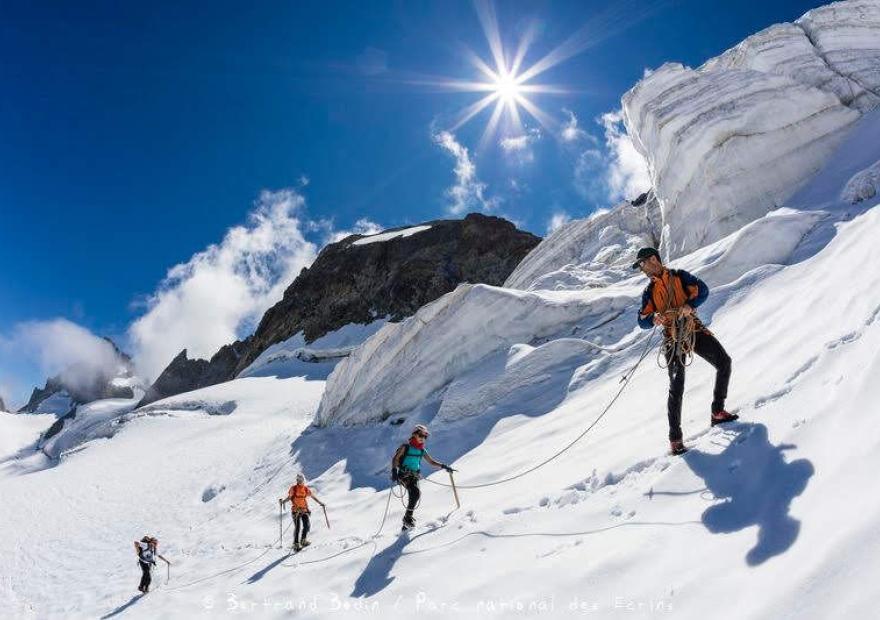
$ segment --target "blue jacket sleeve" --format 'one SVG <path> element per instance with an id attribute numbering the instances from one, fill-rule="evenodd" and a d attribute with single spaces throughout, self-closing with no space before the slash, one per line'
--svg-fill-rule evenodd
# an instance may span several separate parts
<path id="1" fill-rule="evenodd" d="M 707 298 L 709 294 L 708 286 L 700 279 L 686 271 L 680 270 L 678 274 L 684 287 L 695 286 L 697 287 L 698 291 L 697 297 L 687 302 L 691 307 L 695 309 L 701 305 Z"/>
<path id="2" fill-rule="evenodd" d="M 642 296 L 642 301 L 639 309 L 637 318 L 639 327 L 643 329 L 651 329 L 653 326 L 653 313 L 649 314 L 644 318 L 642 317 L 642 313 L 650 298 L 650 287 L 646 287 Z"/>

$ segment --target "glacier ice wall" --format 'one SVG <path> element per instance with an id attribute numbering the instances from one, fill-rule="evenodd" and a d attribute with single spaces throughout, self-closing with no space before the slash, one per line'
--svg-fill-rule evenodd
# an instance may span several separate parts
<path id="1" fill-rule="evenodd" d="M 601 287 L 632 276 L 630 266 L 639 247 L 656 245 L 659 241 L 661 223 L 660 206 L 652 192 L 635 201 L 623 203 L 608 211 L 586 219 L 574 220 L 562 226 L 539 243 L 523 260 L 506 280 L 504 287 L 527 290 L 572 290 Z"/>
<path id="2" fill-rule="evenodd" d="M 696 70 L 671 62 L 650 73 L 623 97 L 624 121 L 637 149 L 646 157 L 663 216 L 662 247 L 667 257 L 676 257 L 715 241 L 782 204 L 824 163 L 862 113 L 880 104 L 880 0 L 852 0 L 814 9 L 792 24 L 776 25 L 759 32 Z"/>

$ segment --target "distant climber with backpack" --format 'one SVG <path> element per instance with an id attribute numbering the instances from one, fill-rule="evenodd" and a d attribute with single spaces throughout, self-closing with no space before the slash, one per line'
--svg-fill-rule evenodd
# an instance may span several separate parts
<path id="1" fill-rule="evenodd" d="M 281 506 L 288 502 L 292 502 L 291 509 L 291 515 L 294 521 L 294 539 L 293 548 L 297 552 L 309 545 L 308 534 L 310 530 L 310 516 L 311 512 L 308 506 L 307 500 L 309 496 L 324 508 L 325 504 L 319 500 L 305 484 L 304 474 L 298 474 L 294 485 L 289 488 L 287 497 L 278 500 Z"/>
<path id="2" fill-rule="evenodd" d="M 391 476 L 393 481 L 398 483 L 406 488 L 408 496 L 408 504 L 403 520 L 403 530 L 409 529 L 415 526 L 415 520 L 413 514 L 421 495 L 419 485 L 421 461 L 423 458 L 434 467 L 441 468 L 451 473 L 456 471 L 449 466 L 433 459 L 425 449 L 425 442 L 430 434 L 426 426 L 420 424 L 415 426 L 408 442 L 401 445 L 394 454 L 392 461 Z"/>
<path id="3" fill-rule="evenodd" d="M 711 332 L 703 325 L 696 315 L 695 310 L 708 297 L 709 289 L 703 281 L 684 270 L 666 269 L 656 248 L 641 248 L 632 267 L 640 270 L 651 280 L 643 293 L 638 318 L 638 325 L 646 330 L 654 326 L 662 327 L 664 331 L 663 353 L 666 360 L 669 378 L 669 389 L 667 405 L 670 447 L 671 453 L 677 455 L 688 451 L 682 440 L 681 417 L 682 400 L 685 380 L 685 357 L 692 352 L 709 362 L 716 370 L 714 393 L 710 413 L 711 426 L 739 419 L 737 415 L 725 411 L 725 403 L 731 371 L 731 358 Z M 687 348 L 692 344 L 692 351 Z"/>
<path id="4" fill-rule="evenodd" d="M 170 566 L 171 563 L 157 552 L 158 541 L 155 537 L 149 536 L 145 536 L 139 541 L 134 541 L 134 547 L 138 556 L 138 562 L 142 571 L 142 575 L 138 590 L 144 593 L 148 593 L 151 580 L 151 573 L 153 566 L 155 566 L 157 557 L 165 562 Z"/>

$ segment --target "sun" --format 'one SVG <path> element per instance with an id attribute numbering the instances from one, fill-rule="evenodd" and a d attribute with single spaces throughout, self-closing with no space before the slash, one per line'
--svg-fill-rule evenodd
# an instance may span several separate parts
<path id="1" fill-rule="evenodd" d="M 503 74 L 498 76 L 495 82 L 495 92 L 501 100 L 508 104 L 516 102 L 517 97 L 521 96 L 519 85 L 515 76 Z"/>
<path id="2" fill-rule="evenodd" d="M 446 128 L 450 131 L 455 131 L 485 110 L 493 107 L 480 141 L 480 148 L 485 148 L 500 131 L 512 136 L 524 135 L 523 115 L 527 114 L 551 132 L 558 123 L 531 101 L 530 96 L 540 94 L 570 94 L 569 90 L 561 87 L 530 83 L 533 79 L 560 61 L 552 52 L 524 69 L 523 61 L 537 33 L 534 27 L 527 27 L 515 49 L 505 50 L 494 7 L 490 0 L 475 0 L 475 7 L 487 41 L 491 57 L 489 63 L 469 48 L 464 50 L 466 58 L 480 75 L 475 79 L 456 79 L 438 78 L 420 83 L 454 91 L 482 93 L 482 97 L 458 112 Z"/>

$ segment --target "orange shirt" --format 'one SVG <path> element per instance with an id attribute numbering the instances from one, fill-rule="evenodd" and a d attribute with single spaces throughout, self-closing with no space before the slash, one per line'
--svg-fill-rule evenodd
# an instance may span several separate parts
<path id="1" fill-rule="evenodd" d="M 308 510 L 308 507 L 306 498 L 312 495 L 310 489 L 305 485 L 296 484 L 290 487 L 288 494 L 289 499 L 291 500 L 293 509 Z"/>

